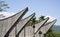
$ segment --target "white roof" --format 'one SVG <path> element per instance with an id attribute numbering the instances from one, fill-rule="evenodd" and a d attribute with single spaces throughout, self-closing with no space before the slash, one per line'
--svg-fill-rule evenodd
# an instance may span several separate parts
<path id="1" fill-rule="evenodd" d="M 49 22 L 50 22 L 56 19 L 57 18 L 55 18 L 51 16 L 46 16 L 45 18 L 49 17 L 48 23 Z"/>

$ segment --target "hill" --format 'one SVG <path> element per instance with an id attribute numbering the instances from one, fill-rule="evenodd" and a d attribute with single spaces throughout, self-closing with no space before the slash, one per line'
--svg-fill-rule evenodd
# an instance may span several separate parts
<path id="1" fill-rule="evenodd" d="M 59 25 L 55 25 L 52 27 L 55 32 L 60 32 L 60 26 Z"/>

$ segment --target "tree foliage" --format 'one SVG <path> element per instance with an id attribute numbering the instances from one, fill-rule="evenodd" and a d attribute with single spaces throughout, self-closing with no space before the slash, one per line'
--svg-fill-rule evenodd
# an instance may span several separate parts
<path id="1" fill-rule="evenodd" d="M 39 18 L 39 22 L 43 21 L 45 16 L 42 16 Z"/>
<path id="2" fill-rule="evenodd" d="M 2 1 L 0 0 L 0 12 L 3 11 L 7 11 L 5 10 L 10 7 L 7 6 L 9 5 L 4 2 L 6 1 Z"/>
<path id="3" fill-rule="evenodd" d="M 50 28 L 46 35 L 46 37 L 56 37 L 55 33 L 54 35 L 54 30 L 51 28 Z"/>
<path id="4" fill-rule="evenodd" d="M 27 25 L 30 26 L 31 26 L 38 23 L 38 20 L 36 20 L 36 17 L 33 17 Z"/>

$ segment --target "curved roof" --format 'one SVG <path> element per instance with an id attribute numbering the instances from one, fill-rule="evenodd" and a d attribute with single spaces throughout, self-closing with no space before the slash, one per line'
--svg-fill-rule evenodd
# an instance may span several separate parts
<path id="1" fill-rule="evenodd" d="M 44 34 L 46 34 L 51 27 L 56 23 L 57 19 L 54 19 L 54 20 L 45 24 L 45 26 L 41 27 L 40 31 Z"/>
<path id="2" fill-rule="evenodd" d="M 22 18 L 26 13 L 28 11 L 28 8 L 23 9 L 23 10 L 17 13 L 18 13 L 2 19 L 0 19 L 0 27 L 1 27 L 0 32 L 4 34 L 0 34 L 1 35 L 4 35 L 0 37 L 3 37 L 6 33 L 9 32 L 10 29 L 12 29 L 12 26 L 15 26 L 17 24 L 18 20 L 21 20 Z M 4 15 L 3 14 L 1 16 L 3 17 Z M 1 29 L 5 31 L 1 31 Z M 8 16 L 8 14 L 7 15 Z M 4 25 L 2 26 L 2 25 Z M 3 28 L 2 27 L 3 27 Z"/>
<path id="3" fill-rule="evenodd" d="M 28 7 L 26 7 L 26 8 L 19 12 L 14 14 L 14 13 L 10 15 L 10 13 L 5 12 L 1 12 L 0 14 L 3 14 L 1 15 L 6 17 L 0 18 L 0 21 L 3 20 L 10 18 L 22 12 L 24 12 L 28 11 Z"/>

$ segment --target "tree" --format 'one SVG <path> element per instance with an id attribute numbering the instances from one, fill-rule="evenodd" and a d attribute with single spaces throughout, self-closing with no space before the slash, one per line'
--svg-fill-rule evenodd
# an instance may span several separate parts
<path id="1" fill-rule="evenodd" d="M 39 18 L 39 22 L 43 21 L 45 16 L 42 16 Z"/>
<path id="2" fill-rule="evenodd" d="M 56 34 L 54 32 L 52 28 L 50 28 L 46 35 L 46 37 L 56 37 Z"/>
<path id="3" fill-rule="evenodd" d="M 7 11 L 5 10 L 10 7 L 7 6 L 9 5 L 4 2 L 6 1 L 2 1 L 0 0 L 0 12 L 3 11 Z"/>
<path id="4" fill-rule="evenodd" d="M 33 26 L 33 25 L 38 23 L 38 19 L 37 21 L 35 16 L 34 18 L 31 19 L 27 25 L 28 26 Z"/>

